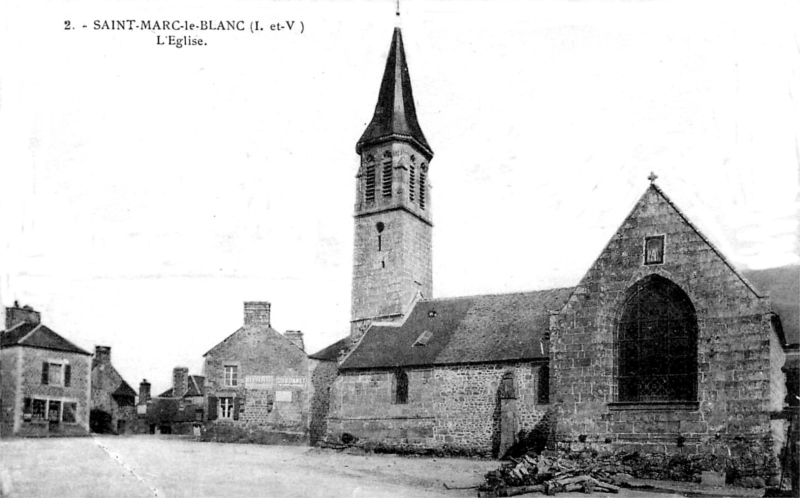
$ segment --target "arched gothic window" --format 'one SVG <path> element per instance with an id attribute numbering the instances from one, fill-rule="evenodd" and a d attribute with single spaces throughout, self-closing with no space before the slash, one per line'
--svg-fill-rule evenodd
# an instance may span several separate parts
<path id="1" fill-rule="evenodd" d="M 627 298 L 623 306 L 617 331 L 618 387 L 618 402 L 642 402 L 697 401 L 697 337 L 698 329 L 695 310 L 688 296 L 674 283 L 656 274 L 639 281 L 629 289 Z"/>
<path id="2" fill-rule="evenodd" d="M 408 396 L 408 378 L 407 373 L 403 370 L 398 370 L 395 374 L 395 404 L 407 404 Z"/>

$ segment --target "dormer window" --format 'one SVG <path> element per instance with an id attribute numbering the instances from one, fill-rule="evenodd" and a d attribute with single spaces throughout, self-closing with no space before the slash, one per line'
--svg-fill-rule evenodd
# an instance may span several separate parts
<path id="1" fill-rule="evenodd" d="M 429 331 L 426 330 L 421 334 L 412 346 L 412 347 L 421 346 L 426 346 L 430 339 L 432 338 L 433 334 Z"/>

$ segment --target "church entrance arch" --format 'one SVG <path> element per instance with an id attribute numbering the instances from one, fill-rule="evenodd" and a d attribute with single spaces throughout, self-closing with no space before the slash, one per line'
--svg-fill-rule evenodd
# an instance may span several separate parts
<path id="1" fill-rule="evenodd" d="M 620 315 L 617 331 L 618 401 L 637 403 L 670 402 L 691 402 L 697 400 L 697 344 L 698 328 L 695 309 L 688 295 L 675 283 L 658 275 L 651 275 L 639 281 L 629 288 Z"/>

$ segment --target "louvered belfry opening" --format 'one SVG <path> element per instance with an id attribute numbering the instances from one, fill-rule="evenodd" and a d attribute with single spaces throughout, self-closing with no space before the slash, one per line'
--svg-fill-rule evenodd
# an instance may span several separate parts
<path id="1" fill-rule="evenodd" d="M 421 209 L 425 209 L 425 205 L 426 199 L 425 194 L 426 190 L 426 175 L 424 171 L 420 171 L 419 182 L 419 204 Z"/>
<path id="2" fill-rule="evenodd" d="M 365 198 L 366 202 L 370 203 L 375 201 L 376 185 L 376 167 L 374 163 L 369 163 L 366 168 L 366 179 Z"/>
<path id="3" fill-rule="evenodd" d="M 388 160 L 383 163 L 382 180 L 382 193 L 384 197 L 390 197 L 392 194 L 392 164 L 391 160 Z"/>
<path id="4" fill-rule="evenodd" d="M 629 295 L 623 307 L 617 331 L 618 377 L 618 402 L 676 402 L 697 401 L 697 342 L 698 328 L 695 310 L 689 298 L 677 285 L 665 278 L 654 275 L 642 279 L 628 290 Z"/>

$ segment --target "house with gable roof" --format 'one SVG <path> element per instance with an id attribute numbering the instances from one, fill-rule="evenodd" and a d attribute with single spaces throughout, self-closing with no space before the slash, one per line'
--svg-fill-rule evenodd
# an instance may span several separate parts
<path id="1" fill-rule="evenodd" d="M 64 436 L 85 435 L 89 434 L 91 374 L 91 354 L 72 343 L 42 323 L 40 313 L 29 306 L 20 307 L 16 302 L 12 307 L 6 308 L 6 320 L 5 329 L 0 335 L 0 429 L 2 436 Z"/>
<path id="2" fill-rule="evenodd" d="M 298 331 L 288 331 L 282 334 L 272 328 L 270 320 L 271 306 L 269 302 L 244 302 L 244 325 L 204 354 L 205 361 L 204 365 L 206 400 L 206 420 L 212 424 L 248 431 L 254 429 L 292 433 L 305 434 L 309 424 L 309 409 L 311 397 L 309 360 L 304 348 L 302 333 Z"/>
<path id="3" fill-rule="evenodd" d="M 96 346 L 92 366 L 92 385 L 90 423 L 91 431 L 97 433 L 109 433 L 122 434 L 134 431 L 137 418 L 135 405 L 137 393 L 122 377 L 111 362 L 111 346 Z"/>

